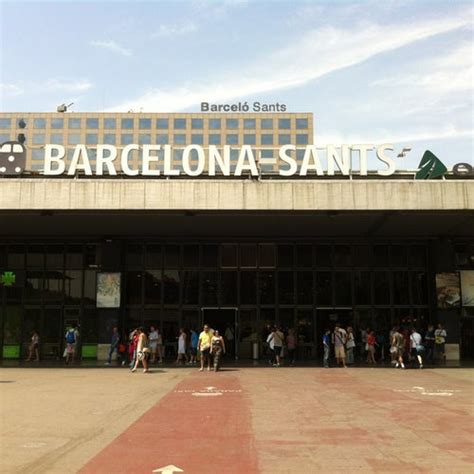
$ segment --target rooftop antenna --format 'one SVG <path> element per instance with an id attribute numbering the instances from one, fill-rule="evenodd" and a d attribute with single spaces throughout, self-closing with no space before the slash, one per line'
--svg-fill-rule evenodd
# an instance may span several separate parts
<path id="1" fill-rule="evenodd" d="M 67 112 L 70 107 L 75 103 L 73 102 L 67 105 L 64 103 L 58 106 L 57 107 L 57 112 L 59 113 L 63 113 Z"/>

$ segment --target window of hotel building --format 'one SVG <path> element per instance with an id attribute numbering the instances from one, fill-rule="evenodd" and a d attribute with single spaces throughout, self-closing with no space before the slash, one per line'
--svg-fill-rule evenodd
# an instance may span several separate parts
<path id="1" fill-rule="evenodd" d="M 304 118 L 305 119 L 296 119 L 296 129 L 308 129 L 308 119 Z"/>
<path id="2" fill-rule="evenodd" d="M 86 144 L 92 145 L 98 143 L 98 134 L 86 134 Z"/>
<path id="3" fill-rule="evenodd" d="M 255 145 L 256 143 L 256 135 L 254 134 L 244 134 L 244 144 L 249 145 Z"/>
<path id="4" fill-rule="evenodd" d="M 114 134 L 104 134 L 104 144 L 113 145 L 117 144 L 116 143 L 116 135 Z"/>
<path id="5" fill-rule="evenodd" d="M 290 134 L 281 134 L 277 137 L 279 137 L 279 145 L 283 145 L 290 144 L 291 142 L 291 138 Z"/>
<path id="6" fill-rule="evenodd" d="M 185 129 L 186 127 L 186 119 L 182 118 L 177 118 L 175 119 L 174 120 L 174 129 Z"/>
<path id="7" fill-rule="evenodd" d="M 167 119 L 161 118 L 163 119 L 157 119 L 156 122 L 156 128 L 159 129 L 167 129 L 169 128 L 169 124 L 168 119 Z"/>
<path id="8" fill-rule="evenodd" d="M 262 134 L 261 137 L 261 144 L 264 145 L 273 145 L 273 135 L 271 134 Z"/>
<path id="9" fill-rule="evenodd" d="M 273 150 L 269 150 L 263 149 L 265 150 L 261 150 L 261 158 L 272 158 L 274 157 L 274 153 Z"/>
<path id="10" fill-rule="evenodd" d="M 238 129 L 239 124 L 239 120 L 237 119 L 226 119 L 226 128 L 229 129 Z"/>
<path id="11" fill-rule="evenodd" d="M 199 145 L 203 145 L 203 135 L 201 134 L 193 134 L 191 137 L 191 143 L 194 144 Z"/>
<path id="12" fill-rule="evenodd" d="M 149 134 L 139 134 L 138 139 L 139 144 L 143 145 L 144 144 L 151 144 L 151 135 Z"/>
<path id="13" fill-rule="evenodd" d="M 60 118 L 53 118 L 51 121 L 51 128 L 54 129 L 62 129 L 64 126 L 64 119 Z"/>
<path id="14" fill-rule="evenodd" d="M 44 168 L 44 164 L 42 163 L 40 164 L 32 164 L 31 166 L 31 170 L 34 171 L 39 171 L 43 169 Z"/>
<path id="15" fill-rule="evenodd" d="M 226 135 L 226 143 L 230 145 L 237 145 L 238 143 L 238 135 L 236 134 L 230 134 Z"/>
<path id="16" fill-rule="evenodd" d="M 46 120 L 43 118 L 37 118 L 33 120 L 33 125 L 35 129 L 45 129 L 46 125 Z"/>
<path id="17" fill-rule="evenodd" d="M 80 129 L 81 127 L 81 119 L 79 118 L 69 118 L 68 121 L 68 127 L 71 129 Z"/>
<path id="18" fill-rule="evenodd" d="M 194 129 L 203 129 L 203 119 L 192 119 L 191 122 L 191 128 Z"/>
<path id="19" fill-rule="evenodd" d="M 33 134 L 33 144 L 38 145 L 45 144 L 45 135 L 43 134 Z"/>
<path id="20" fill-rule="evenodd" d="M 98 129 L 99 127 L 99 119 L 97 118 L 87 118 L 86 121 L 86 128 L 89 129 Z"/>
<path id="21" fill-rule="evenodd" d="M 124 129 L 133 129 L 134 127 L 134 119 L 130 118 L 125 118 L 121 120 L 121 128 Z"/>
<path id="22" fill-rule="evenodd" d="M 296 150 L 296 161 L 298 162 L 302 162 L 304 158 L 305 150 L 303 149 L 300 149 Z"/>
<path id="23" fill-rule="evenodd" d="M 181 145 L 185 145 L 186 141 L 186 135 L 184 134 L 175 134 L 174 137 L 174 144 Z"/>
<path id="24" fill-rule="evenodd" d="M 255 129 L 256 127 L 256 120 L 254 119 L 244 119 L 244 129 Z"/>
<path id="25" fill-rule="evenodd" d="M 133 143 L 133 134 L 122 134 L 121 137 L 121 144 L 124 145 L 128 145 Z"/>
<path id="26" fill-rule="evenodd" d="M 51 136 L 50 143 L 55 144 L 63 144 L 63 135 L 62 133 L 60 134 L 51 134 Z"/>
<path id="27" fill-rule="evenodd" d="M 209 119 L 209 129 L 220 129 L 221 127 L 221 119 Z"/>
<path id="28" fill-rule="evenodd" d="M 209 137 L 209 144 L 212 145 L 220 145 L 221 143 L 221 138 L 220 134 L 210 134 Z"/>
<path id="29" fill-rule="evenodd" d="M 173 158 L 176 162 L 177 161 L 181 162 L 183 157 L 183 149 L 174 149 L 173 152 Z"/>
<path id="30" fill-rule="evenodd" d="M 261 129 L 273 129 L 273 119 L 261 119 Z"/>
<path id="31" fill-rule="evenodd" d="M 230 160 L 233 161 L 237 161 L 239 156 L 239 150 L 237 149 L 231 149 L 230 152 Z"/>
<path id="32" fill-rule="evenodd" d="M 0 129 L 6 129 L 11 128 L 11 119 L 7 118 L 0 118 Z"/>
<path id="33" fill-rule="evenodd" d="M 299 145 L 307 145 L 308 143 L 308 135 L 306 134 L 297 134 L 296 137 L 296 144 Z"/>
<path id="34" fill-rule="evenodd" d="M 44 156 L 44 150 L 42 149 L 32 149 L 32 160 L 43 160 Z"/>
<path id="35" fill-rule="evenodd" d="M 104 121 L 104 129 L 115 129 L 116 127 L 116 119 L 114 118 L 105 118 Z"/>
<path id="36" fill-rule="evenodd" d="M 279 125 L 278 125 L 280 129 L 290 129 L 291 127 L 291 119 L 279 119 L 278 122 Z"/>
<path id="37" fill-rule="evenodd" d="M 2 142 L 9 141 L 10 139 L 10 134 L 0 134 L 0 143 Z"/>
<path id="38" fill-rule="evenodd" d="M 168 144 L 169 142 L 169 140 L 168 135 L 164 134 L 159 134 L 157 135 L 156 136 L 156 143 L 159 144 Z"/>
<path id="39" fill-rule="evenodd" d="M 147 118 L 140 118 L 139 121 L 139 129 L 146 130 L 152 129 L 151 128 L 151 119 Z"/>

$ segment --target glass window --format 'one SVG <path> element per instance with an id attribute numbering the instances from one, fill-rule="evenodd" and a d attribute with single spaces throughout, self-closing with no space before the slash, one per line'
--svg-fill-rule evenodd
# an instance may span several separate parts
<path id="1" fill-rule="evenodd" d="M 285 118 L 287 119 L 279 119 L 278 122 L 278 127 L 281 129 L 290 129 L 291 127 L 291 119 Z"/>
<path id="2" fill-rule="evenodd" d="M 186 127 L 186 119 L 182 118 L 178 118 L 174 119 L 174 128 L 177 129 L 185 129 Z"/>
<path id="3" fill-rule="evenodd" d="M 335 291 L 335 303 L 337 306 L 352 305 L 352 285 L 351 272 L 335 272 L 335 281 L 334 285 Z"/>
<path id="4" fill-rule="evenodd" d="M 203 245 L 203 260 L 202 265 L 206 267 L 214 267 L 218 265 L 218 246 L 216 245 Z"/>
<path id="5" fill-rule="evenodd" d="M 98 134 L 94 133 L 95 134 L 86 134 L 86 144 L 97 144 L 98 142 Z"/>
<path id="6" fill-rule="evenodd" d="M 256 127 L 256 120 L 254 119 L 244 119 L 244 129 L 255 129 Z"/>
<path id="7" fill-rule="evenodd" d="M 33 144 L 38 145 L 44 144 L 45 142 L 45 135 L 43 134 L 35 134 L 37 133 L 33 134 Z"/>
<path id="8" fill-rule="evenodd" d="M 275 276 L 274 272 L 261 272 L 258 274 L 259 282 L 259 288 L 260 304 L 275 304 Z"/>
<path id="9" fill-rule="evenodd" d="M 54 144 L 63 144 L 63 134 L 51 134 L 51 143 Z"/>
<path id="10" fill-rule="evenodd" d="M 182 274 L 183 296 L 183 304 L 199 304 L 199 272 L 195 271 L 184 271 Z"/>
<path id="11" fill-rule="evenodd" d="M 64 119 L 60 118 L 53 118 L 51 121 L 51 128 L 56 129 L 62 129 L 64 125 Z"/>
<path id="12" fill-rule="evenodd" d="M 221 304 L 228 305 L 233 304 L 237 304 L 237 281 L 238 273 L 236 272 L 227 271 L 221 273 Z"/>
<path id="13" fill-rule="evenodd" d="M 278 263 L 279 267 L 293 267 L 294 261 L 293 248 L 295 248 L 291 245 L 279 245 L 278 248 Z"/>
<path id="14" fill-rule="evenodd" d="M 65 270 L 65 290 L 66 304 L 80 304 L 82 297 L 82 270 Z"/>
<path id="15" fill-rule="evenodd" d="M 66 250 L 66 256 L 65 254 L 66 262 L 66 269 L 79 269 L 83 268 L 84 258 L 82 245 L 69 245 Z"/>
<path id="16" fill-rule="evenodd" d="M 259 247 L 259 264 L 260 268 L 276 268 L 276 248 L 274 244 L 260 244 Z"/>
<path id="17" fill-rule="evenodd" d="M 140 244 L 128 244 L 126 250 L 126 261 L 127 267 L 132 268 L 141 268 L 143 264 L 143 246 Z"/>
<path id="18" fill-rule="evenodd" d="M 141 271 L 131 271 L 126 273 L 126 284 L 125 299 L 127 304 L 142 304 L 142 285 L 143 277 Z"/>
<path id="19" fill-rule="evenodd" d="M 278 298 L 280 304 L 294 304 L 294 275 L 292 271 L 279 271 L 278 274 Z"/>
<path id="20" fill-rule="evenodd" d="M 107 129 L 115 129 L 116 127 L 116 119 L 114 118 L 105 118 L 104 121 L 104 128 Z"/>
<path id="21" fill-rule="evenodd" d="M 199 264 L 199 246 L 197 245 L 184 245 L 183 248 L 183 265 L 187 267 L 197 267 Z"/>
<path id="22" fill-rule="evenodd" d="M 87 118 L 86 121 L 86 128 L 89 129 L 98 129 L 99 127 L 99 119 L 97 118 Z"/>
<path id="23" fill-rule="evenodd" d="M 9 141 L 10 139 L 10 134 L 0 134 L 0 143 L 2 142 Z"/>
<path id="24" fill-rule="evenodd" d="M 209 144 L 212 145 L 220 145 L 221 143 L 221 138 L 220 134 L 210 134 L 209 137 Z"/>
<path id="25" fill-rule="evenodd" d="M 307 134 L 297 134 L 296 137 L 296 144 L 299 145 L 307 145 L 309 141 L 308 136 Z"/>
<path id="26" fill-rule="evenodd" d="M 249 145 L 255 145 L 256 143 L 256 135 L 254 134 L 244 134 L 244 144 Z"/>
<path id="27" fill-rule="evenodd" d="M 221 248 L 221 267 L 237 267 L 238 263 L 237 256 L 237 244 L 223 244 Z"/>
<path id="28" fill-rule="evenodd" d="M 304 118 L 297 118 L 296 121 L 296 129 L 308 129 L 308 119 Z"/>
<path id="29" fill-rule="evenodd" d="M 149 268 L 161 268 L 162 264 L 162 252 L 161 245 L 157 244 L 146 245 L 146 252 L 145 265 Z"/>
<path id="30" fill-rule="evenodd" d="M 371 252 L 372 248 L 368 245 L 354 245 L 353 250 L 352 258 L 354 266 L 365 267 L 370 267 L 372 259 L 371 258 Z"/>
<path id="31" fill-rule="evenodd" d="M 315 286 L 316 302 L 318 306 L 327 306 L 332 304 L 332 276 L 331 272 L 316 272 L 316 282 Z"/>
<path id="32" fill-rule="evenodd" d="M 151 119 L 149 118 L 140 118 L 139 121 L 139 129 L 146 130 L 152 129 L 151 128 Z"/>
<path id="33" fill-rule="evenodd" d="M 69 118 L 68 121 L 68 127 L 71 129 L 80 129 L 81 127 L 81 118 Z"/>
<path id="34" fill-rule="evenodd" d="M 194 118 L 196 119 L 191 119 L 191 128 L 194 129 L 203 129 L 203 119 L 198 119 Z"/>
<path id="35" fill-rule="evenodd" d="M 312 271 L 301 271 L 297 273 L 297 300 L 298 304 L 313 304 L 313 292 L 314 294 L 313 285 L 313 275 Z"/>
<path id="36" fill-rule="evenodd" d="M 374 299 L 376 305 L 390 305 L 390 281 L 388 272 L 381 271 L 379 272 L 374 272 Z"/>
<path id="37" fill-rule="evenodd" d="M 32 160 L 43 160 L 44 158 L 44 150 L 42 149 L 32 149 Z"/>
<path id="38" fill-rule="evenodd" d="M 151 135 L 149 134 L 139 134 L 138 139 L 139 144 L 143 145 L 144 144 L 151 144 Z"/>
<path id="39" fill-rule="evenodd" d="M 161 118 L 156 120 L 156 128 L 159 129 L 167 129 L 169 128 L 169 124 L 168 119 Z"/>
<path id="40" fill-rule="evenodd" d="M 41 299 L 43 287 L 43 276 L 42 271 L 27 271 L 26 276 L 24 294 L 26 302 L 31 303 L 40 303 Z"/>
<path id="41" fill-rule="evenodd" d="M 351 264 L 351 247 L 348 245 L 336 245 L 334 248 L 334 260 L 335 266 L 350 266 Z"/>
<path id="42" fill-rule="evenodd" d="M 75 145 L 80 143 L 81 139 L 80 138 L 80 134 L 69 134 L 68 137 L 68 143 L 71 144 Z"/>
<path id="43" fill-rule="evenodd" d="M 227 134 L 226 137 L 226 143 L 230 145 L 237 145 L 238 143 L 238 135 L 236 134 Z"/>
<path id="44" fill-rule="evenodd" d="M 257 266 L 257 246 L 254 244 L 242 244 L 240 248 L 241 252 L 240 251 L 241 265 L 243 267 L 247 267 L 249 268 Z"/>
<path id="45" fill-rule="evenodd" d="M 180 263 L 180 246 L 178 245 L 166 245 L 164 248 L 164 255 L 165 259 L 164 261 L 164 265 L 168 267 L 179 267 Z"/>
<path id="46" fill-rule="evenodd" d="M 121 137 L 121 144 L 124 145 L 128 145 L 133 143 L 133 134 L 122 134 Z"/>
<path id="47" fill-rule="evenodd" d="M 161 297 L 162 279 L 161 270 L 147 270 L 144 273 L 145 282 L 144 280 L 145 290 L 145 304 L 161 304 Z"/>
<path id="48" fill-rule="evenodd" d="M 216 305 L 218 301 L 218 276 L 217 272 L 213 271 L 214 272 L 202 272 L 202 305 Z"/>
<path id="49" fill-rule="evenodd" d="M 86 270 L 84 273 L 84 304 L 95 304 L 96 298 L 96 270 Z"/>
<path id="50" fill-rule="evenodd" d="M 313 264 L 312 251 L 312 246 L 310 245 L 298 245 L 297 248 L 297 263 L 298 267 L 306 267 L 311 268 Z"/>
<path id="51" fill-rule="evenodd" d="M 355 305 L 369 305 L 371 302 L 371 283 L 370 272 L 366 271 L 356 271 L 354 274 L 355 296 Z"/>
<path id="52" fill-rule="evenodd" d="M 273 129 L 273 119 L 261 119 L 261 129 L 267 129 L 265 130 L 272 129 Z"/>
<path id="53" fill-rule="evenodd" d="M 115 145 L 116 143 L 116 135 L 114 134 L 104 134 L 104 144 Z"/>
<path id="54" fill-rule="evenodd" d="M 391 248 L 391 265 L 394 267 L 406 267 L 407 265 L 407 249 L 405 246 L 401 245 L 393 245 Z"/>
<path id="55" fill-rule="evenodd" d="M 409 305 L 410 303 L 409 287 L 408 272 L 393 272 L 393 301 L 395 305 Z"/>
<path id="56" fill-rule="evenodd" d="M 245 271 L 240 273 L 240 300 L 241 304 L 256 304 L 256 289 L 257 287 L 256 282 L 257 272 Z"/>
<path id="57" fill-rule="evenodd" d="M 221 119 L 209 119 L 209 129 L 220 129 L 221 127 Z"/>
<path id="58" fill-rule="evenodd" d="M 11 128 L 11 119 L 7 118 L 0 118 L 0 129 L 6 129 Z"/>
<path id="59" fill-rule="evenodd" d="M 413 298 L 413 304 L 418 305 L 427 305 L 428 303 L 427 278 L 427 274 L 424 272 L 411 272 L 411 282 Z"/>
<path id="60" fill-rule="evenodd" d="M 274 151 L 272 150 L 261 150 L 261 158 L 274 158 Z"/>
<path id="61" fill-rule="evenodd" d="M 184 134 L 175 134 L 174 137 L 174 144 L 181 145 L 185 145 L 186 143 L 186 135 Z"/>
<path id="62" fill-rule="evenodd" d="M 37 118 L 33 120 L 33 125 L 35 129 L 45 129 L 46 127 L 46 120 L 43 118 Z"/>
<path id="63" fill-rule="evenodd" d="M 426 247 L 423 245 L 415 245 L 411 247 L 410 248 L 410 266 L 415 267 L 425 267 L 427 262 L 426 255 Z"/>
<path id="64" fill-rule="evenodd" d="M 134 119 L 132 118 L 125 118 L 121 119 L 121 128 L 124 129 L 133 129 L 134 127 Z"/>
<path id="65" fill-rule="evenodd" d="M 164 134 L 159 134 L 157 135 L 156 136 L 156 143 L 162 145 L 167 144 L 169 143 L 169 139 L 168 135 Z"/>
<path id="66" fill-rule="evenodd" d="M 48 245 L 46 252 L 46 268 L 55 270 L 62 269 L 63 265 L 63 245 Z"/>
<path id="67" fill-rule="evenodd" d="M 261 144 L 264 145 L 273 145 L 273 135 L 271 134 L 262 134 L 261 137 Z"/>
<path id="68" fill-rule="evenodd" d="M 374 258 L 374 262 L 375 266 L 379 267 L 383 267 L 388 266 L 389 262 L 388 253 L 388 246 L 386 245 L 375 245 L 373 250 Z"/>
<path id="69" fill-rule="evenodd" d="M 239 124 L 239 120 L 237 119 L 226 119 L 226 128 L 229 129 L 238 129 Z"/>
<path id="70" fill-rule="evenodd" d="M 278 139 L 279 145 L 283 145 L 290 144 L 291 142 L 291 136 L 288 134 L 280 134 L 278 137 Z"/>
<path id="71" fill-rule="evenodd" d="M 191 140 L 192 144 L 201 145 L 203 145 L 203 135 L 201 134 L 194 134 L 191 136 Z"/>

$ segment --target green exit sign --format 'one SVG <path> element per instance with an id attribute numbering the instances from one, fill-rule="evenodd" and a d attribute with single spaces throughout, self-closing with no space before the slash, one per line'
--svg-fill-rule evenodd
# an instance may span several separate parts
<path id="1" fill-rule="evenodd" d="M 12 286 L 15 284 L 16 280 L 16 276 L 14 272 L 6 271 L 1 275 L 0 276 L 0 283 L 5 286 L 7 287 Z"/>

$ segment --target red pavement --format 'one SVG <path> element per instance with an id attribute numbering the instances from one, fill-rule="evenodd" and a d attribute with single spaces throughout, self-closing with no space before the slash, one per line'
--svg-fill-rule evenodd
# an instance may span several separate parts
<path id="1" fill-rule="evenodd" d="M 170 465 L 175 465 L 186 473 L 199 473 L 224 472 L 228 474 L 250 474 L 258 472 L 257 459 L 251 423 L 250 402 L 236 377 L 229 373 L 221 372 L 216 374 L 204 372 L 196 374 L 179 384 L 155 406 L 146 413 L 82 468 L 79 472 L 84 474 L 111 473 L 150 473 L 159 468 Z M 131 376 L 146 377 L 144 373 Z M 139 394 L 136 403 L 140 403 Z"/>

